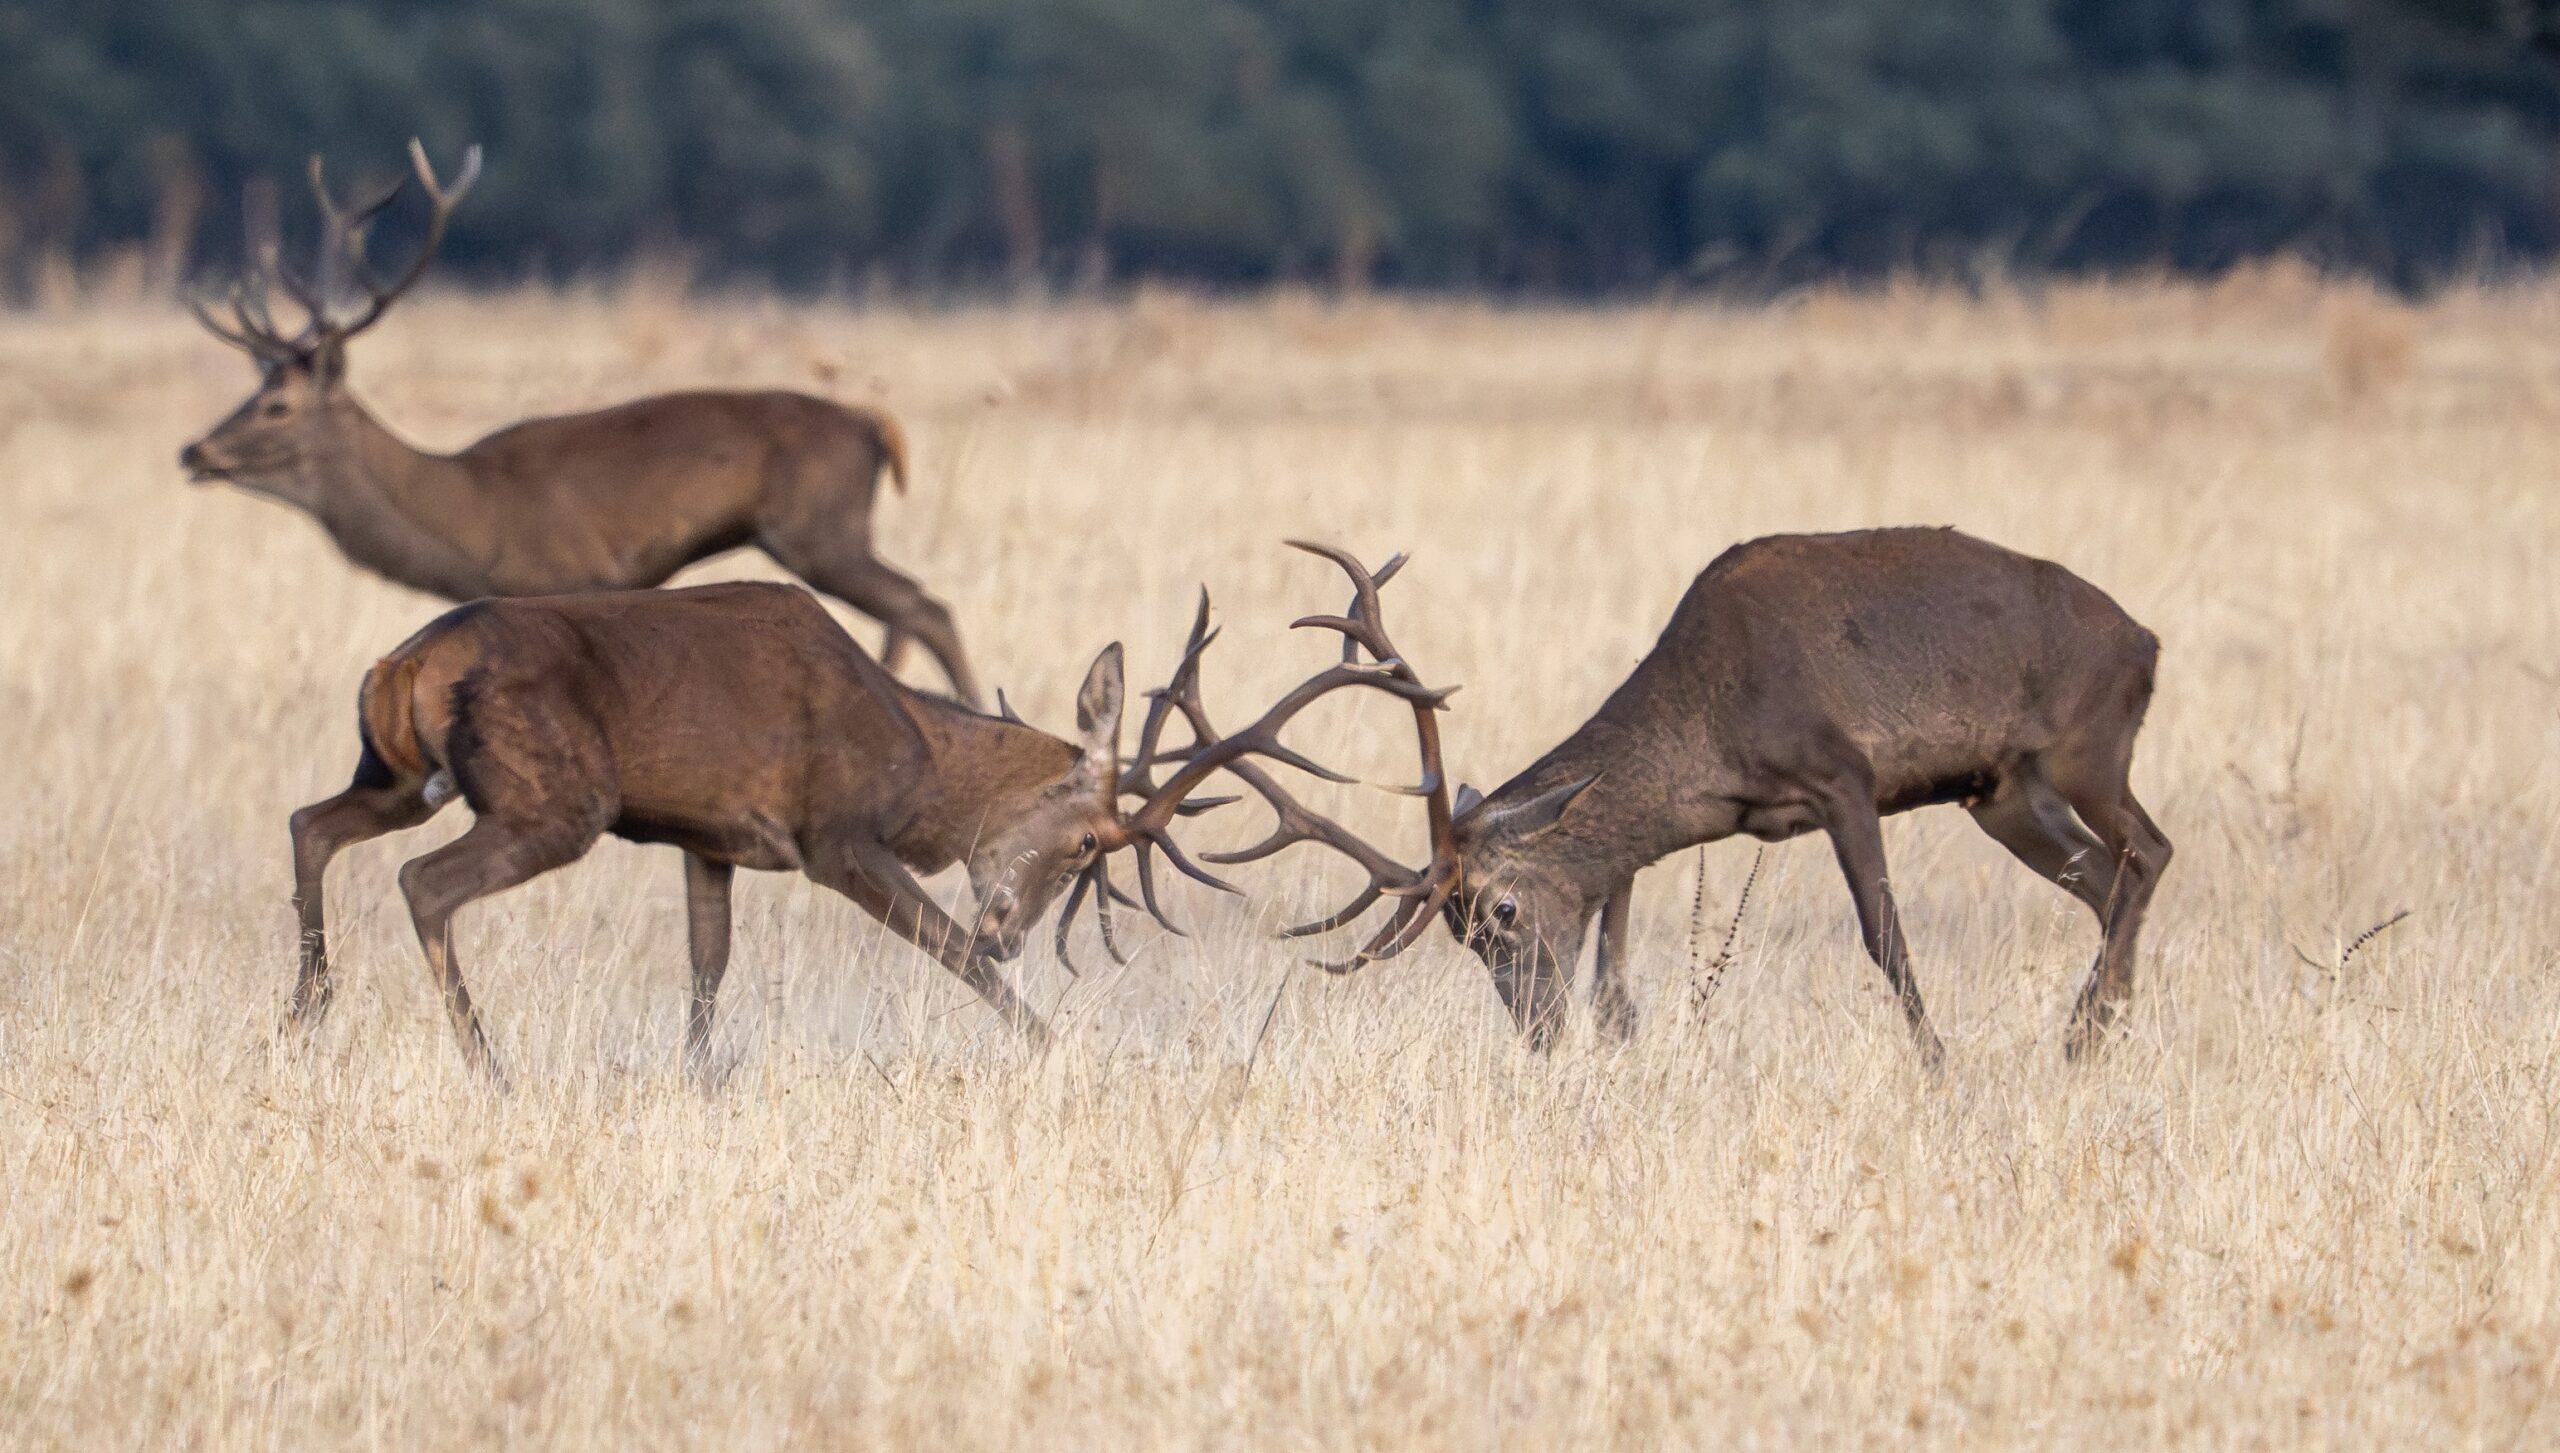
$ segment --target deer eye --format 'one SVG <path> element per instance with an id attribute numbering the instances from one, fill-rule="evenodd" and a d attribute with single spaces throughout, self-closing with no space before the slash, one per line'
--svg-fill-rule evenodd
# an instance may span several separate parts
<path id="1" fill-rule="evenodd" d="M 1088 830 L 1082 837 L 1079 847 L 1079 855 L 1091 855 L 1097 847 L 1097 836 Z"/>
<path id="2" fill-rule="evenodd" d="M 1494 905 L 1493 916 L 1497 923 L 1506 928 L 1513 925 L 1517 916 L 1517 903 L 1511 895 L 1506 895 Z"/>

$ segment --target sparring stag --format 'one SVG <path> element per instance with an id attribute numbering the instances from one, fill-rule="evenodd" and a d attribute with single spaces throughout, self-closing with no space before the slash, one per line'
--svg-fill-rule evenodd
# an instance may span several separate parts
<path id="1" fill-rule="evenodd" d="M 1325 966 L 1340 973 L 1403 951 L 1438 917 L 1488 965 L 1499 993 L 1533 1046 L 1548 1047 L 1560 1025 L 1567 981 L 1594 916 L 1600 920 L 1592 1002 L 1604 1031 L 1623 1038 L 1636 1018 L 1622 979 L 1633 876 L 1643 867 L 1681 849 L 1743 833 L 1770 842 L 1822 830 L 1848 883 L 1867 950 L 1884 973 L 1927 1065 L 1943 1059 L 1911 968 L 1887 873 L 1880 818 L 1928 804 L 1962 803 L 1989 836 L 2096 915 L 2104 941 L 2073 1014 L 2065 1046 L 2074 1059 L 2094 1049 L 2130 999 L 2137 932 L 2172 849 L 2128 785 L 2133 746 L 2153 688 L 2158 641 L 2102 592 L 2063 568 L 1945 529 L 1885 529 L 1833 535 L 1770 537 L 1730 548 L 1694 580 L 1654 649 L 1579 731 L 1491 793 L 1449 792 L 1429 711 L 1417 706 L 1432 859 L 1411 870 L 1286 795 L 1257 770 L 1239 775 L 1271 801 L 1280 822 L 1265 842 L 1204 861 L 1247 862 L 1311 840 L 1347 854 L 1369 874 L 1368 886 L 1342 912 L 1288 931 L 1299 936 L 1345 927 L 1385 898 L 1395 912 L 1353 959 Z M 1340 632 L 1380 670 L 1420 686 L 1385 631 L 1377 591 L 1403 558 L 1372 576 L 1341 551 L 1306 546 L 1336 561 L 1356 587 L 1350 615 L 1302 621 Z M 1160 699 L 1185 715 L 1198 744 L 1218 741 L 1198 698 L 1195 649 Z"/>
<path id="2" fill-rule="evenodd" d="M 521 421 L 447 456 L 418 450 L 387 430 L 354 396 L 347 384 L 347 347 L 426 274 L 453 211 L 480 174 L 476 146 L 450 186 L 440 182 L 417 141 L 409 158 L 430 209 L 420 250 L 392 283 L 382 284 L 365 257 L 369 230 L 411 178 L 343 202 L 328 191 L 318 156 L 309 165 L 321 226 L 316 268 L 307 277 L 279 263 L 274 238 L 251 235 L 249 276 L 228 298 L 228 322 L 195 303 L 203 326 L 256 361 L 262 382 L 245 403 L 180 455 L 192 480 L 229 482 L 312 515 L 351 561 L 402 584 L 450 600 L 655 587 L 689 564 L 751 543 L 810 584 L 886 625 L 882 662 L 894 671 L 909 641 L 922 642 L 965 702 L 981 696 L 947 608 L 874 554 L 871 515 L 880 474 L 905 489 L 908 470 L 903 434 L 886 414 L 787 391 L 695 391 L 654 396 L 595 412 Z M 307 320 L 290 335 L 275 323 L 270 293 L 280 286 Z"/>
<path id="3" fill-rule="evenodd" d="M 998 973 L 1060 891 L 1074 885 L 1056 928 L 1062 957 L 1069 923 L 1089 891 L 1114 957 L 1109 904 L 1139 902 L 1167 926 L 1152 866 L 1156 849 L 1183 872 L 1225 889 L 1187 857 L 1167 830 L 1176 817 L 1218 805 L 1188 794 L 1222 764 L 1258 776 L 1242 756 L 1259 750 L 1295 762 L 1261 727 L 1199 754 L 1160 788 L 1123 781 L 1117 745 L 1123 698 L 1122 649 L 1114 643 L 1094 660 L 1077 698 L 1079 744 L 897 684 L 803 589 L 777 584 L 729 584 L 674 590 L 477 601 L 444 614 L 372 667 L 358 692 L 359 759 L 349 788 L 291 816 L 301 960 L 288 1017 L 305 1031 L 319 1024 L 333 995 L 322 890 L 327 865 L 342 848 L 422 823 L 458 796 L 476 817 L 467 832 L 402 867 L 399 877 L 425 957 L 467 1059 L 496 1076 L 496 1065 L 458 964 L 451 924 L 458 909 L 579 859 L 604 834 L 683 850 L 692 969 L 686 1058 L 706 1080 L 716 997 L 728 960 L 734 870 L 796 871 L 846 896 L 953 973 L 1037 1045 L 1050 1031 Z M 963 863 L 977 906 L 970 924 L 953 921 L 915 879 Z M 1387 672 L 1345 665 L 1321 686 L 1361 685 L 1414 699 L 1428 694 Z M 1134 848 L 1141 900 L 1124 899 L 1108 877 L 1107 855 Z M 1132 791 L 1145 801 L 1124 815 L 1118 802 Z"/>

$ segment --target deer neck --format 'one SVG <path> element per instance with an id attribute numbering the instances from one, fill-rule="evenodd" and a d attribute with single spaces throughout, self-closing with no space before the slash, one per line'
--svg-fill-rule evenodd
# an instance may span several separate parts
<path id="1" fill-rule="evenodd" d="M 1075 746 L 1031 727 L 980 714 L 939 698 L 909 693 L 910 713 L 923 737 L 931 767 L 911 797 L 912 813 L 891 839 L 891 848 L 907 863 L 931 868 L 963 860 L 993 826 L 1018 819 L 1045 793 L 1067 782 L 1079 758 Z"/>
<path id="2" fill-rule="evenodd" d="M 457 459 L 416 449 L 386 428 L 351 396 L 342 396 L 333 403 L 317 467 L 322 476 L 314 513 L 341 549 L 354 561 L 398 582 L 454 600 L 492 594 L 487 572 L 492 543 L 472 476 Z"/>
<path id="3" fill-rule="evenodd" d="M 1605 711 L 1488 797 L 1487 809 L 1497 813 L 1506 804 L 1525 802 L 1563 784 L 1590 779 L 1591 783 L 1555 822 L 1514 848 L 1518 856 L 1601 897 L 1644 867 L 1682 849 L 1728 835 L 1734 829 L 1731 799 L 1720 794 L 1725 778 L 1687 737 L 1689 733 L 1656 732 L 1613 718 Z"/>

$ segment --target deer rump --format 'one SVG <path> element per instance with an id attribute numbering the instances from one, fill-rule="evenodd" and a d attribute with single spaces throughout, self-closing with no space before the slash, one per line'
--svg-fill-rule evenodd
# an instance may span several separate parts
<path id="1" fill-rule="evenodd" d="M 825 826 L 878 829 L 899 816 L 906 788 L 922 779 L 923 741 L 878 667 L 804 590 L 754 582 L 654 591 L 471 602 L 441 616 L 372 668 L 360 693 L 361 785 L 388 787 L 421 783 L 432 798 L 458 793 L 478 816 L 522 823 L 582 843 L 605 833 L 759 871 L 800 870 L 816 804 L 867 803 L 883 822 Z"/>

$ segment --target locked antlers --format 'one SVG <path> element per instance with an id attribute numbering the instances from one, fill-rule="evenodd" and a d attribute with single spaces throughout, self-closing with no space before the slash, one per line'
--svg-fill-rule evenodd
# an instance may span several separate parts
<path id="1" fill-rule="evenodd" d="M 1166 831 L 1173 817 L 1235 800 L 1190 798 L 1189 792 L 1223 769 L 1260 796 L 1276 814 L 1272 834 L 1250 848 L 1202 856 L 1219 865 L 1260 861 L 1301 842 L 1321 843 L 1353 859 L 1370 881 L 1346 906 L 1323 918 L 1285 930 L 1293 938 L 1346 927 L 1386 897 L 1399 900 L 1391 917 L 1352 958 L 1322 965 L 1339 974 L 1400 952 L 1416 940 L 1456 887 L 1457 863 L 1436 713 L 1456 688 L 1435 690 L 1423 684 L 1387 635 L 1377 592 L 1406 561 L 1400 554 L 1373 574 L 1345 550 L 1293 540 L 1290 546 L 1332 561 L 1351 578 L 1355 595 L 1345 615 L 1304 617 L 1292 626 L 1330 630 L 1344 637 L 1342 662 L 1302 682 L 1242 732 L 1221 736 L 1208 719 L 1197 681 L 1200 658 L 1214 636 L 1205 592 L 1183 657 L 1167 686 L 1152 694 L 1136 757 L 1121 773 L 1119 792 L 1145 801 L 1120 821 L 1118 845 L 1136 846 L 1142 898 L 1161 923 L 1165 921 L 1154 894 L 1150 848 L 1162 848 L 1179 871 L 1224 891 L 1237 891 L 1187 859 Z M 1405 867 L 1341 825 L 1307 808 L 1251 758 L 1261 758 L 1337 783 L 1351 781 L 1283 745 L 1279 732 L 1300 710 L 1334 691 L 1355 687 L 1380 691 L 1405 701 L 1413 712 L 1422 766 L 1421 783 L 1407 791 L 1427 802 L 1434 856 L 1420 872 Z M 1176 748 L 1162 745 L 1162 730 L 1173 713 L 1182 716 L 1194 739 Z M 1180 764 L 1160 786 L 1153 778 L 1160 764 Z"/>

